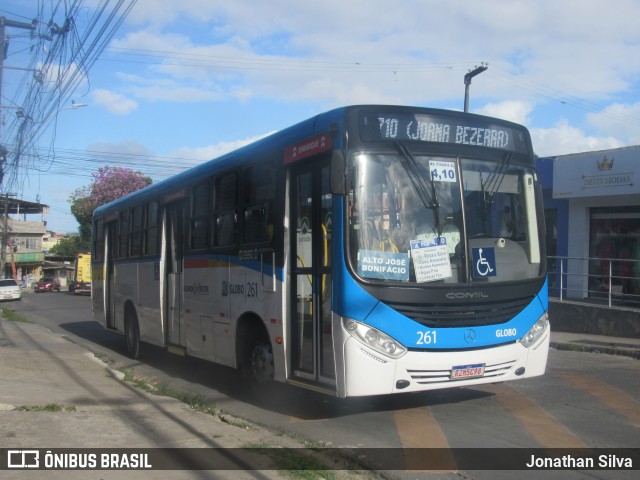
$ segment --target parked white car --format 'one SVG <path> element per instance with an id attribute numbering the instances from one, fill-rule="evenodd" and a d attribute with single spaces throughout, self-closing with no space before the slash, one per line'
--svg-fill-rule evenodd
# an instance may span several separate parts
<path id="1" fill-rule="evenodd" d="M 22 293 L 20 287 L 14 279 L 0 279 L 0 300 L 20 300 Z"/>

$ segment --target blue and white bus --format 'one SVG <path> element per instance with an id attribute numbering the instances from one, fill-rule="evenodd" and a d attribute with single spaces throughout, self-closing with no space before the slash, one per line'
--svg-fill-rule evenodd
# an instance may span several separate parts
<path id="1" fill-rule="evenodd" d="M 137 358 L 145 342 L 238 369 L 253 381 L 277 380 L 343 397 L 411 392 L 512 380 L 540 375 L 545 371 L 550 337 L 542 202 L 530 136 L 524 126 L 468 113 L 414 107 L 369 105 L 344 107 L 324 113 L 96 209 L 93 221 L 93 317 L 107 328 L 124 334 L 128 353 Z"/>

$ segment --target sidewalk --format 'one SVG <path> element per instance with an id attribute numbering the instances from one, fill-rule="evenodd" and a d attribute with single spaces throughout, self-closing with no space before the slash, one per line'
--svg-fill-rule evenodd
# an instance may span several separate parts
<path id="1" fill-rule="evenodd" d="M 640 360 L 640 339 L 616 337 L 594 335 L 579 333 L 556 332 L 552 330 L 551 335 L 551 347 L 560 350 L 568 350 L 628 356 Z"/>
<path id="2" fill-rule="evenodd" d="M 36 324 L 15 322 L 0 318 L 0 449 L 129 448 L 235 448 L 256 446 L 279 447 L 302 447 L 298 442 L 283 436 L 279 436 L 256 426 L 215 414 L 207 414 L 193 410 L 187 404 L 169 397 L 149 394 L 122 380 L 122 373 L 114 371 L 83 348 Z M 101 470 L 98 474 L 86 471 L 47 471 L 44 477 L 61 479 L 78 478 L 151 478 L 155 479 L 200 478 L 275 479 L 287 477 L 276 470 L 250 471 L 237 470 L 217 471 L 190 471 L 187 466 L 177 477 L 175 471 L 164 470 L 142 471 L 117 471 Z M 10 462 L 1 454 L 1 478 L 42 478 L 43 471 L 4 470 Z"/>

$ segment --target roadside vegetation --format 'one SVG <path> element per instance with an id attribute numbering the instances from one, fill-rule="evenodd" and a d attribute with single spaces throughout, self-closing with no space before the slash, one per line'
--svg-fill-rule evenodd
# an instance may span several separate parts
<path id="1" fill-rule="evenodd" d="M 76 406 L 67 406 L 61 405 L 57 403 L 50 403 L 45 405 L 22 405 L 16 408 L 16 410 L 26 411 L 31 412 L 76 412 Z"/>
<path id="2" fill-rule="evenodd" d="M 33 323 L 29 321 L 29 320 L 15 312 L 14 310 L 7 308 L 2 308 L 0 311 L 2 314 L 3 318 L 10 321 L 16 322 L 29 323 Z"/>

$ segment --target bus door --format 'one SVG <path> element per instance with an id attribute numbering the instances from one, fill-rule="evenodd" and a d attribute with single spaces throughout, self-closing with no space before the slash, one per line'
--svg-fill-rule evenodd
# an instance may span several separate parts
<path id="1" fill-rule="evenodd" d="M 106 224 L 106 242 L 107 248 L 105 254 L 105 279 L 104 286 L 105 290 L 104 295 L 105 303 L 104 307 L 105 311 L 106 328 L 116 329 L 115 313 L 116 311 L 115 302 L 115 264 L 116 254 L 119 244 L 119 240 L 117 234 L 117 222 L 110 222 Z"/>
<path id="2" fill-rule="evenodd" d="M 288 348 L 291 353 L 289 360 L 292 364 L 288 370 L 296 379 L 332 388 L 335 388 L 335 368 L 332 335 L 331 308 L 331 246 L 332 224 L 332 197 L 330 191 L 330 169 L 328 160 L 319 161 L 316 156 L 309 162 L 291 167 L 290 175 L 289 204 L 291 257 L 289 263 L 291 267 L 290 303 L 291 334 L 287 336 L 289 343 Z"/>
<path id="3" fill-rule="evenodd" d="M 182 300 L 183 292 L 183 260 L 184 238 L 184 202 L 178 202 L 167 205 L 166 210 L 165 239 L 166 304 L 167 326 L 167 340 L 169 345 L 182 345 L 186 340 L 183 336 L 183 320 L 182 312 L 183 304 Z"/>

